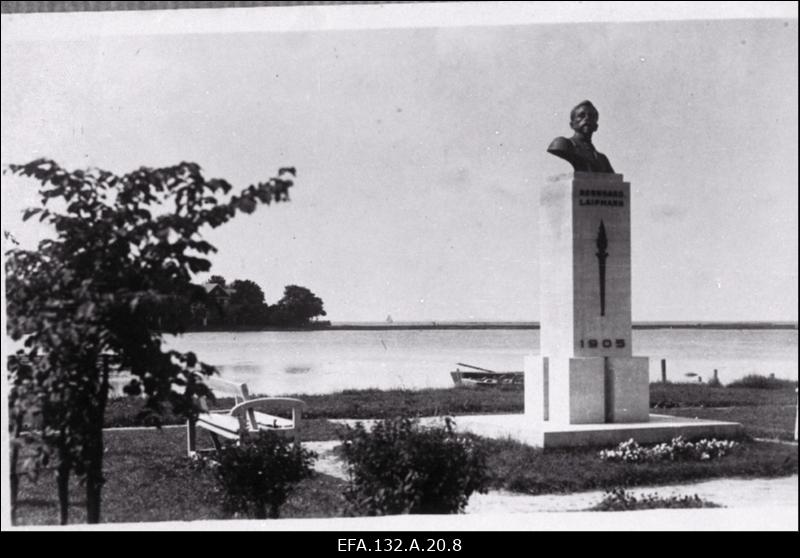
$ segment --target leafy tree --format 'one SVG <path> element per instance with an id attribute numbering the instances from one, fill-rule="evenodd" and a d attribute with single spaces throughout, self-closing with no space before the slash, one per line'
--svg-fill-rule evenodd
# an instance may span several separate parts
<path id="1" fill-rule="evenodd" d="M 283 298 L 271 309 L 273 318 L 278 325 L 296 326 L 300 326 L 308 324 L 310 320 L 318 316 L 326 316 L 323 306 L 323 301 L 308 289 L 304 287 L 293 285 L 285 286 Z"/>
<path id="2" fill-rule="evenodd" d="M 209 278 L 208 283 L 211 283 L 218 284 L 224 287 L 226 286 L 226 282 L 225 278 L 219 275 L 213 275 Z"/>
<path id="3" fill-rule="evenodd" d="M 229 304 L 228 313 L 229 321 L 232 325 L 257 326 L 265 325 L 266 321 L 267 306 L 265 302 L 265 296 L 260 286 L 250 280 L 236 280 L 231 285 L 233 292 Z"/>
<path id="4" fill-rule="evenodd" d="M 12 425 L 35 416 L 38 447 L 47 449 L 41 460 L 55 459 L 62 525 L 67 522 L 69 476 L 73 473 L 85 480 L 88 522 L 100 521 L 103 448 L 102 426 L 112 368 L 127 369 L 134 378 L 126 388 L 128 394 L 146 396 L 146 409 L 156 417 L 167 404 L 186 417 L 197 413 L 192 396 L 210 394 L 201 379 L 215 371 L 192 354 L 162 350 L 162 331 L 153 326 L 153 309 L 169 300 L 185 298 L 192 290 L 192 274 L 209 271 L 210 263 L 203 256 L 216 249 L 199 235 L 203 226 L 219 227 L 240 212 L 253 213 L 258 203 L 285 202 L 292 182 L 286 172 L 222 201 L 216 197 L 232 190 L 224 179 L 205 179 L 198 164 L 185 162 L 167 168 L 142 168 L 121 176 L 99 169 L 68 171 L 49 159 L 38 159 L 26 164 L 8 166 L 10 173 L 35 179 L 41 204 L 24 212 L 25 221 L 34 216 L 55 227 L 55 238 L 42 240 L 36 250 L 10 249 L 6 260 L 8 334 L 15 340 L 24 339 L 24 347 L 9 359 Z M 177 321 L 165 333 L 181 333 Z"/>

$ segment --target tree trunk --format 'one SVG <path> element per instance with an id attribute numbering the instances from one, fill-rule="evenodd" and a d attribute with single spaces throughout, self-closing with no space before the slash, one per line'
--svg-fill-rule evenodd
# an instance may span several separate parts
<path id="1" fill-rule="evenodd" d="M 269 507 L 269 518 L 272 519 L 277 519 L 279 518 L 280 510 L 280 505 L 274 505 L 270 504 Z"/>
<path id="2" fill-rule="evenodd" d="M 104 446 L 102 429 L 109 386 L 109 368 L 107 358 L 101 355 L 101 375 L 100 389 L 92 410 L 92 424 L 94 428 L 87 442 L 86 453 L 86 497 L 87 523 L 95 524 L 100 522 L 101 512 L 101 496 L 103 481 L 103 450 Z"/>
<path id="3" fill-rule="evenodd" d="M 14 465 L 10 477 L 10 517 L 12 525 L 16 525 L 17 498 L 18 494 L 18 484 L 19 486 L 18 476 L 16 472 L 16 461 L 17 457 L 15 453 L 12 457 L 12 461 Z"/>
<path id="4" fill-rule="evenodd" d="M 102 474 L 102 463 L 97 464 L 91 463 L 89 472 L 87 470 L 86 488 L 87 523 L 95 524 L 100 522 L 101 500 L 101 494 L 103 481 Z"/>
<path id="5" fill-rule="evenodd" d="M 69 461 L 62 456 L 60 463 L 57 469 L 57 481 L 60 515 L 60 525 L 68 525 L 69 503 L 69 483 L 70 469 L 71 469 Z"/>
<path id="6" fill-rule="evenodd" d="M 12 525 L 16 523 L 16 518 L 19 482 L 18 468 L 19 450 L 20 439 L 22 428 L 22 415 L 16 417 L 15 421 L 14 438 L 12 445 L 10 460 L 10 504 L 11 508 L 10 512 Z"/>
<path id="7" fill-rule="evenodd" d="M 268 517 L 267 508 L 267 504 L 263 502 L 256 502 L 253 510 L 255 519 L 267 519 Z"/>
<path id="8" fill-rule="evenodd" d="M 102 419 L 95 416 L 95 423 L 96 427 L 87 441 L 85 449 L 86 469 L 86 501 L 87 523 L 94 524 L 100 522 L 101 499 L 102 486 L 104 481 L 102 468 L 103 454 L 103 446 Z"/>

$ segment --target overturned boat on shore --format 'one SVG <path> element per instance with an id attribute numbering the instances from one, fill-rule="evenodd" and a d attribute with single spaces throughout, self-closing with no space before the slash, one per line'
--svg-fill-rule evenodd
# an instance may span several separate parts
<path id="1" fill-rule="evenodd" d="M 460 367 L 468 368 L 471 370 L 462 370 L 458 368 L 450 373 L 455 385 L 460 387 L 481 388 L 491 388 L 495 389 L 520 391 L 524 389 L 524 380 L 523 371 L 495 371 L 463 363 L 456 363 Z"/>

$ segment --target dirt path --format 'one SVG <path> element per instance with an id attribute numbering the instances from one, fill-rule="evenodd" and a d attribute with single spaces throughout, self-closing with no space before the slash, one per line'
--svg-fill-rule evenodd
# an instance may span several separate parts
<path id="1" fill-rule="evenodd" d="M 628 491 L 638 497 L 647 494 L 657 494 L 663 497 L 697 495 L 701 498 L 728 508 L 747 508 L 767 506 L 789 507 L 797 509 L 798 503 L 798 476 L 767 479 L 721 479 L 691 484 L 633 488 Z M 584 511 L 603 500 L 604 491 L 592 491 L 561 495 L 549 495 L 531 496 L 501 491 L 493 491 L 487 494 L 476 494 L 471 497 L 466 513 L 519 513 L 542 512 Z"/>

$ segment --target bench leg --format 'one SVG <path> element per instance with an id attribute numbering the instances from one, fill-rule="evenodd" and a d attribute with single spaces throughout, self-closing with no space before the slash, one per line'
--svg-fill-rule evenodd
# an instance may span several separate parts
<path id="1" fill-rule="evenodd" d="M 219 435 L 210 431 L 206 431 L 213 444 L 213 448 L 197 449 L 197 436 L 198 438 L 196 423 L 187 420 L 187 453 L 189 457 L 197 456 L 209 452 L 216 452 L 218 455 L 224 448 L 223 444 L 220 439 Z"/>
<path id="2" fill-rule="evenodd" d="M 208 432 L 212 440 L 215 449 L 218 454 L 222 451 L 223 447 L 221 443 L 217 434 L 212 432 Z"/>
<path id="3" fill-rule="evenodd" d="M 196 452 L 196 427 L 193 421 L 189 420 L 187 422 L 187 452 L 189 457 L 193 457 Z"/>

